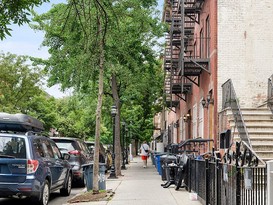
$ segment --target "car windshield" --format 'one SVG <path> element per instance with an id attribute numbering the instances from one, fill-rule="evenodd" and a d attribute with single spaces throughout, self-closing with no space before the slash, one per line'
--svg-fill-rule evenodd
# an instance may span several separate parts
<path id="1" fill-rule="evenodd" d="M 7 157 L 12 158 L 10 157 L 19 158 L 26 158 L 26 152 L 25 139 L 20 137 L 12 136 L 13 137 L 7 136 L 0 136 L 0 157 L 2 158 Z"/>

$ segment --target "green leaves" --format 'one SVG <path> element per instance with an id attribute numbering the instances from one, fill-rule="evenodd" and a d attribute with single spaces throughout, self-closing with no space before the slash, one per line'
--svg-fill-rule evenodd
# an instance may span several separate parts
<path id="1" fill-rule="evenodd" d="M 18 56 L 10 54 L 4 55 L 6 54 L 0 54 L 0 94 L 1 96 L 0 101 L 0 105 L 3 106 L 1 110 L 8 112 L 21 112 L 26 113 L 29 107 L 29 104 L 33 97 L 34 96 L 40 94 L 41 91 L 39 87 L 41 84 L 42 77 L 40 73 L 40 69 L 27 64 L 28 58 L 25 56 Z"/>
<path id="2" fill-rule="evenodd" d="M 49 2 L 49 0 L 19 0 L 21 1 L 15 0 L 2 0 L 0 3 L 0 39 L 3 40 L 6 36 L 7 35 L 11 36 L 11 32 L 12 30 L 8 27 L 12 24 L 18 24 L 19 26 L 25 23 L 29 23 L 30 21 L 30 11 L 34 6 L 38 6 L 45 2 Z"/>

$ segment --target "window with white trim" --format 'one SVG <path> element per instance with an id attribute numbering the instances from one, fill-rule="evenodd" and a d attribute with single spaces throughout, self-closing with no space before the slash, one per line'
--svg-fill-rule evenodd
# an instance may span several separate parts
<path id="1" fill-rule="evenodd" d="M 198 123 L 197 114 L 197 106 L 196 103 L 193 107 L 192 114 L 192 120 L 193 126 L 192 135 L 193 139 L 198 137 L 197 134 L 197 121 Z"/>
<path id="2" fill-rule="evenodd" d="M 199 104 L 199 123 L 198 121 L 199 126 L 198 124 L 199 130 L 199 137 L 203 138 L 204 136 L 204 109 L 202 105 L 202 99 Z"/>

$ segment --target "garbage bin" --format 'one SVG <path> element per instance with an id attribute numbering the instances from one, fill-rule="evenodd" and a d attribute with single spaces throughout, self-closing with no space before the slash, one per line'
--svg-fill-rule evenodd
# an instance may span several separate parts
<path id="1" fill-rule="evenodd" d="M 150 153 L 152 154 L 151 155 L 152 165 L 155 165 L 156 167 L 156 162 L 155 155 L 159 153 L 155 151 Z"/>
<path id="2" fill-rule="evenodd" d="M 166 174 L 167 163 L 168 164 L 169 164 L 173 162 L 176 163 L 177 160 L 175 159 L 177 159 L 176 156 L 172 155 L 162 155 L 161 157 L 160 155 L 161 170 L 161 174 L 162 172 L 161 178 L 163 181 L 167 179 Z"/>
<path id="3" fill-rule="evenodd" d="M 166 153 L 159 153 L 155 155 L 156 163 L 156 167 L 159 174 L 162 175 L 162 171 L 161 166 L 160 157 Z"/>
<path id="4" fill-rule="evenodd" d="M 88 163 L 90 164 L 86 164 L 82 165 L 83 167 L 84 174 L 86 183 L 87 191 L 92 190 L 93 188 L 93 163 Z M 105 181 L 106 177 L 105 176 L 106 164 L 104 163 L 99 163 L 99 181 L 98 179 L 99 186 L 99 190 L 104 190 L 106 189 L 106 185 Z"/>

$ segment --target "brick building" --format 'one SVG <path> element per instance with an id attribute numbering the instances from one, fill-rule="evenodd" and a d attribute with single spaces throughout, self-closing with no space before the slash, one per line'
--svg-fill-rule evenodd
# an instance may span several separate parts
<path id="1" fill-rule="evenodd" d="M 269 26 L 270 16 L 273 12 L 273 8 L 270 2 L 265 0 L 258 3 L 250 0 L 239 1 L 213 0 L 165 0 L 163 15 L 163 21 L 168 24 L 169 29 L 166 35 L 166 42 L 163 67 L 165 74 L 164 97 L 166 103 L 161 115 L 161 135 L 157 139 L 167 145 L 171 143 L 178 143 L 187 139 L 201 138 L 214 140 L 214 147 L 219 148 L 219 133 L 233 126 L 231 120 L 224 111 L 223 103 L 223 84 L 231 79 L 235 90 L 237 103 L 241 109 L 254 109 L 265 104 L 268 98 L 268 79 L 273 73 L 273 44 L 268 42 L 273 42 L 273 29 Z"/>

